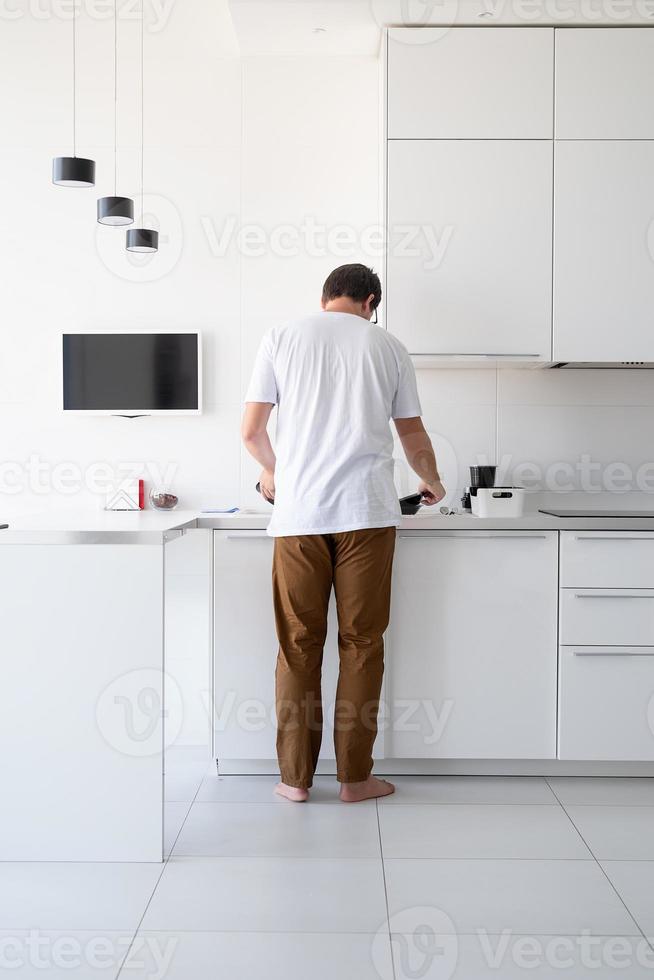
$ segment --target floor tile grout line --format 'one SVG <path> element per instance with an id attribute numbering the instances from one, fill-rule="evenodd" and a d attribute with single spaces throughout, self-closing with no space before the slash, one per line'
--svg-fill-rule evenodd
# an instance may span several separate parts
<path id="1" fill-rule="evenodd" d="M 598 863 L 589 845 L 574 822 L 560 799 L 554 790 L 546 777 L 544 777 L 546 782 L 557 801 L 559 806 L 567 818 L 579 838 L 588 851 L 591 859 Z"/>
<path id="2" fill-rule="evenodd" d="M 557 800 L 543 802 L 485 801 L 487 800 L 468 801 L 425 801 L 386 803 L 381 804 L 384 809 L 388 808 L 392 809 L 410 807 L 456 806 L 522 806 L 555 807 L 560 805 Z M 234 806 L 241 805 L 286 807 L 288 802 L 271 800 L 218 800 L 197 799 L 193 801 L 193 805 L 211 804 L 215 805 Z M 316 806 L 325 807 L 332 806 L 342 808 L 342 804 L 337 801 L 322 801 L 313 799 L 307 804 L 307 808 Z M 645 807 L 650 806 L 654 809 L 654 803 L 650 804 L 621 804 L 625 806 L 637 805 Z M 368 804 L 357 804 L 361 809 L 372 809 Z M 167 800 L 166 803 L 184 803 L 188 801 Z M 586 804 L 590 806 L 602 806 L 607 804 Z"/>
<path id="3" fill-rule="evenodd" d="M 167 855 L 164 855 L 161 871 L 156 881 L 137 925 L 124 957 L 122 958 L 119 969 L 115 976 L 114 980 L 118 980 L 123 970 L 130 953 L 145 917 L 168 864 L 172 856 L 176 844 L 187 820 L 204 780 L 204 777 L 198 784 L 194 797 L 190 802 L 184 819 L 174 840 Z M 165 791 L 163 804 L 164 812 L 166 803 L 172 801 L 165 801 Z M 163 842 L 165 846 L 165 838 Z"/>
<path id="4" fill-rule="evenodd" d="M 172 933 L 184 935 L 258 935 L 275 936 L 279 935 L 290 936 L 366 936 L 372 939 L 378 934 L 369 930 L 354 930 L 348 931 L 331 929 L 327 930 L 308 929 L 304 930 L 264 929 L 163 928 L 148 929 L 147 934 L 168 934 Z M 610 931 L 599 931 L 588 933 L 594 938 L 622 938 L 629 939 L 642 938 L 642 934 L 640 929 L 633 933 Z M 536 930 L 529 930 L 529 937 L 540 937 L 569 938 L 578 939 L 579 932 L 540 932 Z M 444 932 L 439 935 L 479 938 L 479 931 L 460 930 L 455 932 Z M 488 937 L 503 938 L 503 932 L 487 932 Z M 523 936 L 527 933 L 523 930 L 515 935 Z"/>
<path id="5" fill-rule="evenodd" d="M 268 861 L 282 858 L 286 861 L 308 861 L 325 862 L 339 860 L 351 862 L 370 862 L 379 859 L 373 855 L 364 856 L 345 854 L 328 854 L 318 855 L 267 853 L 256 854 L 250 853 L 232 853 L 228 854 L 212 853 L 185 853 L 177 852 L 174 856 L 178 858 L 203 860 L 212 859 L 219 861 L 235 859 L 236 860 Z M 452 861 L 461 862 L 465 861 L 478 862 L 487 861 L 569 863 L 591 863 L 597 859 L 591 854 L 586 857 L 571 857 L 563 858 L 546 856 L 530 857 L 503 856 L 499 855 L 487 856 L 460 855 L 453 857 L 433 856 L 425 855 L 410 857 L 388 855 L 387 860 L 410 862 L 415 861 L 428 861 L 441 862 Z M 654 859 L 649 859 L 638 863 L 654 863 Z"/>
<path id="6" fill-rule="evenodd" d="M 382 873 L 388 934 L 389 951 L 393 980 L 396 980 L 395 966 L 394 962 L 392 940 L 390 921 L 390 915 L 388 899 L 388 895 L 383 848 L 380 818 L 379 801 L 375 798 L 375 810 L 376 814 Z"/>
<path id="7" fill-rule="evenodd" d="M 641 809 L 639 810 L 649 809 L 654 810 L 654 802 L 650 803 L 581 803 L 568 801 L 567 803 L 561 805 L 577 808 L 592 809 L 615 809 L 619 810 L 630 809 Z"/>
<path id="8" fill-rule="evenodd" d="M 654 951 L 654 946 L 652 942 L 646 935 L 635 916 L 631 911 L 608 874 L 577 826 L 546 777 L 545 777 L 551 790 L 554 794 L 559 802 L 564 812 L 579 834 L 600 871 L 624 908 L 631 920 L 639 931 L 642 937 L 649 947 Z"/>

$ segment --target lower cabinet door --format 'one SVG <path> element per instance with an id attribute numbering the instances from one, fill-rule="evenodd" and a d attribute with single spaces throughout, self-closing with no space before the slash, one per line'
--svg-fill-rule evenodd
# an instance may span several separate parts
<path id="1" fill-rule="evenodd" d="M 271 577 L 273 542 L 264 531 L 235 531 L 214 531 L 214 748 L 217 759 L 252 760 L 270 760 L 275 758 L 276 724 L 274 702 L 274 677 L 277 652 L 277 643 L 273 611 Z M 334 759 L 331 729 L 338 668 L 337 635 L 334 607 L 330 611 L 330 626 L 324 654 L 323 679 L 324 730 L 321 758 Z"/>
<path id="2" fill-rule="evenodd" d="M 559 758 L 563 760 L 630 761 L 654 761 L 654 647 L 567 646 L 560 649 L 559 686 Z"/>
<path id="3" fill-rule="evenodd" d="M 389 727 L 385 755 L 400 758 L 550 759 L 556 757 L 557 611 L 557 532 L 509 532 L 491 531 L 431 532 L 400 532 L 396 554 L 391 624 L 388 633 L 386 703 Z"/>

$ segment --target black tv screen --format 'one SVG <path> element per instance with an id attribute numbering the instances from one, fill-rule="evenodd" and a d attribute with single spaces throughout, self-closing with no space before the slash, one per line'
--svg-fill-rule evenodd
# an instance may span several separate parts
<path id="1" fill-rule="evenodd" d="M 199 335 L 195 333 L 151 333 L 139 334 L 100 333 L 96 334 L 63 334 L 63 401 L 65 410 L 117 413 L 123 412 L 200 411 L 200 397 Z"/>

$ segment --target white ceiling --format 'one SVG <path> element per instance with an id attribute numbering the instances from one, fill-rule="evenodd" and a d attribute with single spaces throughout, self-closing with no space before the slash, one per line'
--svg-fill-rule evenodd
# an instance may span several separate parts
<path id="1" fill-rule="evenodd" d="M 654 23 L 654 0 L 229 0 L 229 6 L 241 53 L 245 55 L 280 54 L 309 56 L 330 55 L 348 55 L 378 57 L 381 46 L 381 33 L 384 26 L 462 25 L 466 24 L 489 25 L 496 23 L 526 26 L 537 24 L 581 24 L 586 26 Z"/>

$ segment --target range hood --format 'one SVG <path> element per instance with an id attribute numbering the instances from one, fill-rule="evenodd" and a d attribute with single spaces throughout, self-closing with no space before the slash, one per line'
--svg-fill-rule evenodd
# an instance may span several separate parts
<path id="1" fill-rule="evenodd" d="M 604 369 L 621 370 L 649 370 L 654 369 L 654 362 L 640 361 L 591 362 L 577 361 L 571 362 L 555 362 L 549 365 L 550 369 L 579 369 L 600 370 Z"/>

